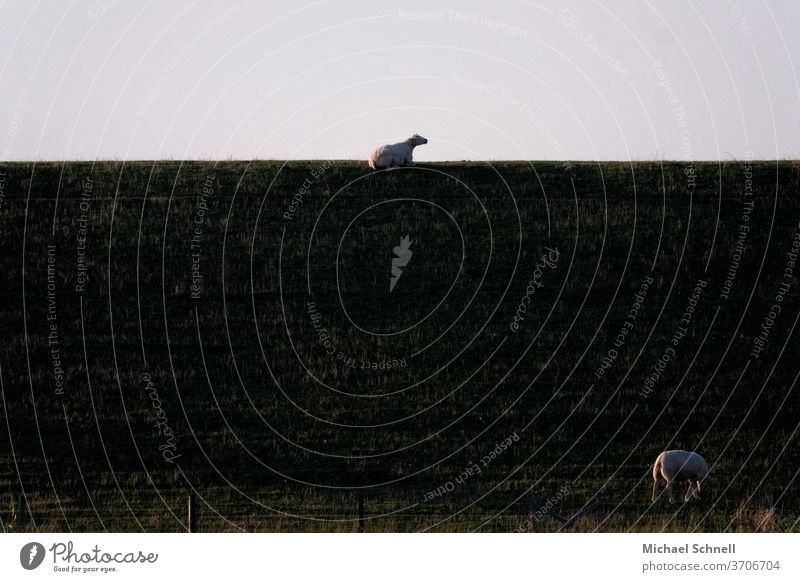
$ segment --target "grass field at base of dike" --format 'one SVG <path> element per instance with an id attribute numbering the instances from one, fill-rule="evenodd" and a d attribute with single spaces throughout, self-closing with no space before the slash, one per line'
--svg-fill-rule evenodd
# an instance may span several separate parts
<path id="1" fill-rule="evenodd" d="M 3 278 L 0 326 L 0 525 L 4 531 L 186 531 L 188 496 L 194 496 L 199 531 L 466 532 L 556 531 L 561 523 L 546 513 L 578 517 L 572 531 L 800 531 L 799 451 L 800 163 L 791 161 L 727 162 L 442 162 L 373 173 L 362 161 L 4 162 L 0 166 L 0 238 Z M 701 499 L 683 503 L 685 485 L 675 486 L 676 504 L 663 495 L 651 503 L 653 461 L 667 449 L 697 450 L 712 469 Z"/>

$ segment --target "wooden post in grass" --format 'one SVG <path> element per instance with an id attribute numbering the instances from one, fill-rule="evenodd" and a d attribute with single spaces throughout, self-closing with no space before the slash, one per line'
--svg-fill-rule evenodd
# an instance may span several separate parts
<path id="1" fill-rule="evenodd" d="M 547 507 L 547 502 L 543 501 L 531 494 L 529 494 L 527 499 L 529 510 L 529 522 L 533 529 L 537 529 L 537 525 L 539 518 L 537 515 L 542 517 L 547 516 L 562 524 L 563 528 L 571 519 L 558 513 L 553 507 Z"/>
<path id="2" fill-rule="evenodd" d="M 359 493 L 358 498 L 358 533 L 365 533 L 365 524 L 364 501 L 363 494 Z"/>
<path id="3" fill-rule="evenodd" d="M 195 497 L 193 493 L 188 496 L 188 514 L 187 519 L 188 529 L 189 533 L 193 533 L 197 532 L 196 512 L 195 503 Z"/>
<path id="4" fill-rule="evenodd" d="M 16 491 L 16 504 L 15 509 L 14 522 L 17 527 L 24 527 L 29 521 L 30 516 L 29 514 L 27 502 L 24 495 L 21 491 Z"/>
<path id="5" fill-rule="evenodd" d="M 552 504 L 549 508 L 547 503 L 532 495 L 528 495 L 529 521 L 532 528 L 535 529 L 538 521 L 537 515 L 550 517 L 557 522 L 560 523 L 559 532 L 569 530 L 576 522 L 580 516 L 588 514 L 598 514 L 603 511 L 604 503 L 595 495 L 574 514 L 570 517 L 561 514 L 553 509 Z"/>

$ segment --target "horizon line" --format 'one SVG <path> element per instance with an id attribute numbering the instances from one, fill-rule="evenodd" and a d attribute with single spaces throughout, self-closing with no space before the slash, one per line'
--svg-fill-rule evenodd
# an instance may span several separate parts
<path id="1" fill-rule="evenodd" d="M 779 162 L 800 162 L 800 158 L 785 158 L 711 159 L 694 159 L 690 160 L 673 158 L 649 159 L 571 159 L 567 160 L 549 159 L 533 159 L 517 158 L 497 159 L 493 158 L 479 159 L 443 160 L 428 160 L 417 162 L 412 167 L 423 166 L 430 164 L 499 163 L 546 163 L 575 164 L 600 163 L 699 163 L 706 164 L 710 163 Z M 318 162 L 323 161 L 360 163 L 367 164 L 367 160 L 359 158 L 226 158 L 222 159 L 208 158 L 99 158 L 91 159 L 71 158 L 69 159 L 24 159 L 0 160 L 0 165 L 32 163 L 92 163 L 115 162 L 137 163 L 146 162 L 205 162 L 209 163 L 252 162 Z"/>

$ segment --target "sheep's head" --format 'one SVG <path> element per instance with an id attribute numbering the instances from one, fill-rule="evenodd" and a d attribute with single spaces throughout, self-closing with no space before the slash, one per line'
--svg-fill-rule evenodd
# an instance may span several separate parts
<path id="1" fill-rule="evenodd" d="M 693 492 L 692 496 L 697 500 L 701 500 L 701 492 L 707 496 L 709 484 L 708 474 L 706 476 L 699 480 L 697 487 Z"/>
<path id="2" fill-rule="evenodd" d="M 415 133 L 410 139 L 411 142 L 414 147 L 428 143 L 427 139 Z"/>

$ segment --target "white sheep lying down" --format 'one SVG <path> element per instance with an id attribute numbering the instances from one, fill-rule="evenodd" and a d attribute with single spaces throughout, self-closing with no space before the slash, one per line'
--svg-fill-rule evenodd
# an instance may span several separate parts
<path id="1" fill-rule="evenodd" d="M 368 161 L 370 168 L 378 170 L 385 169 L 389 169 L 402 166 L 413 166 L 413 149 L 418 146 L 428 143 L 427 139 L 415 133 L 413 136 L 399 143 L 382 145 L 373 150 Z"/>
<path id="2" fill-rule="evenodd" d="M 668 493 L 670 502 L 674 502 L 672 487 L 674 482 L 689 482 L 689 487 L 684 500 L 688 502 L 691 497 L 700 499 L 701 486 L 707 478 L 709 473 L 709 468 L 704 458 L 697 453 L 683 450 L 669 450 L 659 454 L 653 467 L 652 474 L 654 479 L 652 501 L 656 500 L 658 483 L 663 480 L 666 484 L 666 489 Z"/>

